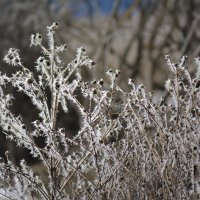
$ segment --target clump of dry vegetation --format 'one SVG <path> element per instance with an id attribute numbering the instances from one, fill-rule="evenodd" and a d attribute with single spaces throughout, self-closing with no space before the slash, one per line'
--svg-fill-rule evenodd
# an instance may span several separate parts
<path id="1" fill-rule="evenodd" d="M 161 97 L 159 101 L 155 103 L 152 94 L 146 90 L 142 84 L 138 85 L 131 79 L 127 80 L 130 90 L 127 92 L 120 88 L 118 81 L 120 74 L 119 70 L 110 69 L 102 79 L 85 82 L 82 77 L 81 73 L 84 69 L 94 67 L 95 63 L 87 56 L 86 51 L 83 47 L 77 49 L 76 57 L 68 64 L 63 63 L 59 54 L 66 50 L 66 45 L 56 46 L 54 38 L 59 24 L 54 22 L 51 26 L 47 27 L 48 47 L 42 45 L 42 35 L 38 33 L 31 36 L 31 46 L 39 46 L 43 53 L 37 60 L 35 65 L 38 75 L 36 76 L 27 68 L 23 65 L 18 50 L 11 48 L 3 59 L 17 69 L 11 76 L 0 74 L 0 113 L 0 125 L 7 138 L 16 142 L 19 146 L 29 149 L 33 157 L 37 157 L 48 175 L 45 179 L 34 173 L 24 160 L 20 160 L 20 165 L 16 166 L 9 157 L 9 152 L 6 153 L 6 159 L 2 158 L 0 162 L 0 181 L 2 185 L 0 189 L 0 195 L 5 199 L 44 199 L 48 200 L 75 199 L 187 199 L 198 199 L 199 189 L 199 169 L 200 93 L 199 89 L 200 85 L 200 58 L 195 59 L 197 66 L 196 73 L 192 77 L 186 66 L 187 56 L 183 56 L 176 65 L 166 56 L 167 63 L 172 74 L 171 79 L 167 80 L 165 86 L 168 94 L 165 99 Z M 21 116 L 15 116 L 11 111 L 13 96 L 4 92 L 4 87 L 10 84 L 18 91 L 26 94 L 39 112 L 38 119 L 32 122 L 33 130 L 28 129 Z M 57 116 L 60 108 L 68 115 L 69 103 L 75 106 L 81 118 L 81 128 L 73 138 L 68 137 L 64 128 L 58 126 Z M 34 139 L 42 136 L 45 140 L 45 146 L 39 148 Z M 82 103 L 77 96 L 77 91 L 79 91 L 86 103 Z M 51 95 L 47 95 L 47 89 Z"/>

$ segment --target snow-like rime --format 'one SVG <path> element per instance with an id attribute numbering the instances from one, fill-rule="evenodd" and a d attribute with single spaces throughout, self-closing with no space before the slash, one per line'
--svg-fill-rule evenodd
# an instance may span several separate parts
<path id="1" fill-rule="evenodd" d="M 33 157 L 40 159 L 48 175 L 48 181 L 35 174 L 25 161 L 21 159 L 20 166 L 15 166 L 9 158 L 9 152 L 6 152 L 6 159 L 0 159 L 0 179 L 1 185 L 0 192 L 1 198 L 17 200 L 26 199 L 66 200 L 73 199 L 114 199 L 138 199 L 188 199 L 197 198 L 200 192 L 199 185 L 200 165 L 199 161 L 200 121 L 200 94 L 199 90 L 200 84 L 199 76 L 200 72 L 200 58 L 195 59 L 197 66 L 196 74 L 192 76 L 186 67 L 187 55 L 183 57 L 176 65 L 166 56 L 167 62 L 172 73 L 172 78 L 166 81 L 167 98 L 161 98 L 158 103 L 153 102 L 153 95 L 145 90 L 145 86 L 135 84 L 134 80 L 128 80 L 130 91 L 125 91 L 117 84 L 120 74 L 120 70 L 109 70 L 106 74 L 107 78 L 88 82 L 83 81 L 81 73 L 82 68 L 92 67 L 96 64 L 86 55 L 86 50 L 82 47 L 77 50 L 76 57 L 67 65 L 62 61 L 59 55 L 66 49 L 66 45 L 55 46 L 54 36 L 58 28 L 59 23 L 55 23 L 47 28 L 48 48 L 44 47 L 42 43 L 42 34 L 31 35 L 31 46 L 39 46 L 42 50 L 42 55 L 36 61 L 37 78 L 29 69 L 24 66 L 19 54 L 19 50 L 11 48 L 4 58 L 5 62 L 16 67 L 16 73 L 9 77 L 4 74 L 0 74 L 0 125 L 7 138 L 15 141 L 18 145 L 30 150 Z M 31 100 L 33 105 L 39 110 L 38 120 L 32 122 L 35 130 L 28 130 L 21 116 L 15 116 L 9 109 L 12 105 L 13 95 L 5 94 L 3 88 L 10 84 L 18 91 L 25 93 Z M 68 101 L 77 108 L 81 118 L 81 127 L 77 134 L 71 139 L 66 136 L 65 129 L 56 127 L 57 122 L 58 106 L 62 106 L 63 112 L 68 113 Z M 81 91 L 82 96 L 88 100 L 87 108 L 77 99 L 75 94 L 77 90 Z M 45 148 L 40 148 L 35 143 L 35 137 L 43 136 L 45 140 Z M 46 87 L 51 91 L 50 107 L 48 103 L 48 98 L 45 92 Z M 110 86 L 106 85 L 108 81 Z"/>

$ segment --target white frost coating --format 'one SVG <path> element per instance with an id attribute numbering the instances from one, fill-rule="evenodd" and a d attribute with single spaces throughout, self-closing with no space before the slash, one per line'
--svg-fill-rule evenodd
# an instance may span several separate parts
<path id="1" fill-rule="evenodd" d="M 33 156 L 41 160 L 41 167 L 44 171 L 45 179 L 40 175 L 36 175 L 23 158 L 17 167 L 11 160 L 8 152 L 4 159 L 0 158 L 0 176 L 2 187 L 0 187 L 0 199 L 43 199 L 47 200 L 90 199 L 153 199 L 173 199 L 175 194 L 177 199 L 190 199 L 199 193 L 199 182 L 200 172 L 198 168 L 199 164 L 200 116 L 200 90 L 199 75 L 200 63 L 198 57 L 195 61 L 198 66 L 196 75 L 192 75 L 185 65 L 187 59 L 185 55 L 176 65 L 166 56 L 167 62 L 172 73 L 171 78 L 167 80 L 165 85 L 167 90 L 161 99 L 158 95 L 148 93 L 142 84 L 137 85 L 134 80 L 129 79 L 130 90 L 124 91 L 118 83 L 120 71 L 111 69 L 107 72 L 107 76 L 96 80 L 85 82 L 82 78 L 82 71 L 87 67 L 91 68 L 95 63 L 87 57 L 86 51 L 82 46 L 77 50 L 75 58 L 67 65 L 62 60 L 60 54 L 66 49 L 66 45 L 56 45 L 54 39 L 59 23 L 54 23 L 47 28 L 48 46 L 44 47 L 42 43 L 42 36 L 38 33 L 31 36 L 31 46 L 41 47 L 42 55 L 35 61 L 36 75 L 22 64 L 18 50 L 10 49 L 4 59 L 8 63 L 17 67 L 17 72 L 9 76 L 0 74 L 0 126 L 7 138 L 14 141 L 18 146 L 28 149 Z M 23 119 L 23 115 L 16 116 L 11 111 L 15 100 L 11 94 L 7 94 L 4 90 L 8 84 L 13 86 L 17 92 L 22 92 L 29 97 L 31 102 L 35 107 L 38 114 L 37 118 L 30 124 Z M 76 135 L 72 136 L 69 130 L 61 127 L 58 115 L 61 109 L 66 113 L 64 117 L 70 117 L 69 104 L 78 112 L 80 120 Z M 36 139 L 43 138 L 43 147 L 38 146 Z"/>

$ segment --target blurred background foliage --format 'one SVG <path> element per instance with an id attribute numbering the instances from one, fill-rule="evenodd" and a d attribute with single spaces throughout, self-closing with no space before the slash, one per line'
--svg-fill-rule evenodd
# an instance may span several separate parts
<path id="1" fill-rule="evenodd" d="M 188 56 L 188 65 L 193 62 L 193 58 L 199 56 L 200 50 L 199 40 L 200 38 L 200 0 L 96 0 L 14 0 L 0 0 L 0 45 L 1 49 L 0 54 L 0 64 L 2 72 L 11 73 L 14 69 L 2 62 L 3 57 L 8 49 L 8 48 L 13 47 L 20 49 L 21 57 L 25 65 L 34 71 L 34 63 L 40 52 L 37 48 L 29 48 L 30 34 L 39 32 L 45 35 L 45 27 L 55 21 L 59 22 L 61 27 L 57 38 L 57 43 L 67 43 L 68 47 L 68 51 L 63 55 L 63 59 L 67 62 L 74 58 L 75 50 L 80 46 L 84 46 L 90 56 L 96 63 L 96 68 L 91 72 L 84 71 L 86 79 L 101 78 L 109 68 L 120 69 L 121 73 L 120 84 L 126 90 L 128 78 L 134 78 L 138 83 L 142 82 L 146 86 L 148 90 L 155 90 L 162 91 L 164 83 L 168 75 L 168 73 L 164 58 L 166 54 L 171 55 L 173 61 L 178 62 L 179 58 L 186 53 Z M 13 107 L 13 112 L 17 114 L 22 113 L 27 124 L 35 119 L 37 115 L 37 111 L 31 105 L 29 99 L 22 94 L 18 94 L 13 90 L 16 101 Z M 64 117 L 61 113 L 58 120 L 60 126 L 64 125 L 70 136 L 77 132 L 78 126 L 74 121 L 78 119 L 78 115 L 69 115 Z M 2 135 L 2 144 L 0 148 L 2 152 L 7 148 L 12 151 L 14 145 L 3 142 L 5 140 Z M 72 106 L 70 113 L 75 113 Z"/>
<path id="2" fill-rule="evenodd" d="M 148 89 L 162 88 L 164 80 L 167 76 L 164 57 L 167 53 L 172 56 L 174 60 L 178 60 L 183 54 L 187 53 L 189 57 L 193 58 L 199 55 L 200 48 L 198 43 L 200 38 L 199 21 L 200 2 L 197 0 L 185 0 L 184 2 L 180 0 L 44 0 L 40 1 L 24 0 L 0 0 L 0 12 L 1 18 L 0 25 L 1 31 L 0 40 L 1 50 L 0 55 L 2 59 L 6 50 L 10 47 L 15 47 L 20 49 L 23 56 L 24 63 L 32 67 L 35 59 L 38 55 L 38 49 L 34 48 L 30 49 L 28 43 L 30 34 L 41 31 L 44 35 L 45 27 L 55 21 L 60 22 L 61 29 L 59 33 L 58 42 L 67 43 L 69 49 L 64 58 L 66 60 L 71 59 L 74 54 L 75 49 L 81 45 L 85 47 L 90 57 L 96 61 L 97 65 L 97 71 L 92 76 L 97 75 L 99 79 L 108 68 L 117 68 L 121 69 L 123 75 L 121 79 L 125 81 L 127 77 L 137 78 L 140 82 L 142 80 Z M 6 70 L 5 64 L 0 65 Z"/>

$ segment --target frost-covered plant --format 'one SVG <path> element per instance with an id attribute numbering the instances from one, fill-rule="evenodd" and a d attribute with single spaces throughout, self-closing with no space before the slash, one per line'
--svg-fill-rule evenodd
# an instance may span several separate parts
<path id="1" fill-rule="evenodd" d="M 170 96 L 168 100 L 161 98 L 157 105 L 153 101 L 153 95 L 145 90 L 145 86 L 135 84 L 133 80 L 128 81 L 130 92 L 123 91 L 117 83 L 121 71 L 111 69 L 106 73 L 107 78 L 84 83 L 80 72 L 86 67 L 92 67 L 95 63 L 87 57 L 85 49 L 81 47 L 77 51 L 75 59 L 66 66 L 58 55 L 66 49 L 66 45 L 56 46 L 54 40 L 54 35 L 58 27 L 58 22 L 47 28 L 49 45 L 46 49 L 42 44 L 42 37 L 39 33 L 31 36 L 31 46 L 41 46 L 43 56 L 39 57 L 36 62 L 37 77 L 27 68 L 23 64 L 20 58 L 18 49 L 10 49 L 3 60 L 17 68 L 17 72 L 10 77 L 4 75 L 0 75 L 0 93 L 1 97 L 0 104 L 0 125 L 7 137 L 21 146 L 30 150 L 33 157 L 40 159 L 48 175 L 45 180 L 34 172 L 22 159 L 19 166 L 15 166 L 9 158 L 9 153 L 6 153 L 6 161 L 2 158 L 0 164 L 0 178 L 2 186 L 0 192 L 3 199 L 44 199 L 49 200 L 72 199 L 185 199 L 198 198 L 199 191 L 198 177 L 200 173 L 199 153 L 200 113 L 200 94 L 199 90 L 200 84 L 200 58 L 195 60 L 198 66 L 194 77 L 191 76 L 185 64 L 188 57 L 184 56 L 178 64 L 173 64 L 167 55 L 166 58 L 173 77 L 166 81 L 166 88 Z M 34 130 L 28 130 L 23 121 L 22 117 L 13 115 L 9 108 L 12 104 L 12 95 L 4 93 L 2 87 L 9 83 L 17 90 L 26 94 L 39 111 L 38 120 L 33 122 Z M 67 138 L 64 128 L 57 128 L 57 121 L 58 107 L 61 106 L 64 112 L 68 112 L 68 101 L 77 108 L 81 118 L 81 128 L 73 138 Z M 45 139 L 45 145 L 42 149 L 36 145 L 35 139 L 42 135 Z M 81 92 L 83 98 L 87 99 L 88 104 L 84 106 L 75 95 L 77 90 Z M 46 89 L 50 90 L 51 94 L 49 106 Z"/>

